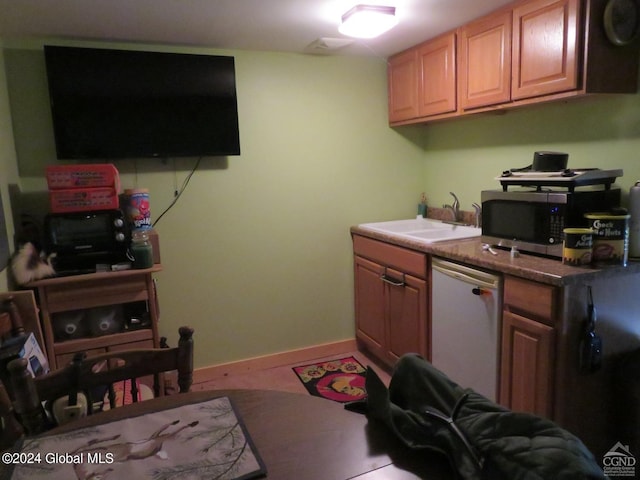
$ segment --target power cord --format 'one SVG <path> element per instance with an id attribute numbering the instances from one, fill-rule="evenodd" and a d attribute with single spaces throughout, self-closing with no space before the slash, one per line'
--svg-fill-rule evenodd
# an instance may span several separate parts
<path id="1" fill-rule="evenodd" d="M 153 227 L 155 228 L 160 220 L 177 202 L 183 193 L 186 189 L 191 179 L 191 178 L 198 168 L 201 161 L 203 157 L 198 157 L 198 158 L 194 166 L 185 179 L 182 184 L 182 186 L 174 191 L 174 198 L 170 204 L 158 217 L 154 222 Z M 175 170 L 175 162 L 174 164 L 174 172 Z"/>

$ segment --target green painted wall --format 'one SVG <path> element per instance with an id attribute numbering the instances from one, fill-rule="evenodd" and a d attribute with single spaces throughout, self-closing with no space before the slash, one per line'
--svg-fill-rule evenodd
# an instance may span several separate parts
<path id="1" fill-rule="evenodd" d="M 423 149 L 387 126 L 386 65 L 380 59 L 309 56 L 296 54 L 216 51 L 235 55 L 242 155 L 238 157 L 204 159 L 180 200 L 158 223 L 164 271 L 157 275 L 161 314 L 161 333 L 175 342 L 178 325 L 191 324 L 196 330 L 196 366 L 205 366 L 335 341 L 354 338 L 352 260 L 349 226 L 357 223 L 413 216 L 422 186 Z M 6 66 L 21 182 L 28 191 L 44 192 L 44 165 L 55 162 L 41 47 L 17 48 L 5 48 Z M 151 206 L 154 219 L 171 203 L 176 185 L 182 185 L 195 159 L 181 159 L 164 164 L 159 160 L 146 160 L 117 163 L 125 187 L 148 187 L 151 192 Z"/>
<path id="2" fill-rule="evenodd" d="M 2 197 L 2 202 L 7 233 L 9 240 L 10 247 L 12 247 L 13 229 L 13 222 L 11 214 L 9 195 L 9 184 L 13 184 L 18 183 L 18 179 L 16 157 L 11 122 L 11 118 L 4 66 L 4 57 L 2 49 L 0 49 L 0 194 Z M 0 265 L 0 291 L 6 291 L 9 289 L 8 284 L 8 270 L 5 265 Z"/>
<path id="3" fill-rule="evenodd" d="M 640 177 L 640 95 L 614 95 L 569 102 L 533 106 L 509 112 L 503 115 L 485 114 L 424 127 L 423 138 L 425 145 L 425 189 L 433 203 L 438 206 L 451 201 L 450 190 L 459 195 L 463 210 L 472 210 L 471 203 L 480 201 L 480 190 L 501 188 L 496 178 L 502 171 L 531 164 L 534 152 L 540 150 L 555 150 L 569 153 L 569 168 L 623 169 L 625 175 L 616 181 L 623 194 L 623 204 L 626 204 L 629 189 Z"/>
<path id="4" fill-rule="evenodd" d="M 449 190 L 458 194 L 465 210 L 480 199 L 480 190 L 500 187 L 494 179 L 502 170 L 530 164 L 535 150 L 558 150 L 570 152 L 570 167 L 624 168 L 625 175 L 618 183 L 625 192 L 640 176 L 640 163 L 636 158 L 640 149 L 640 95 L 624 95 L 532 107 L 499 115 L 485 114 L 438 124 L 391 129 L 387 126 L 386 67 L 382 60 L 367 58 L 320 57 L 280 53 L 197 51 L 236 56 L 242 156 L 204 159 L 179 202 L 159 223 L 163 272 L 158 275 L 162 333 L 175 341 L 177 326 L 191 323 L 196 329 L 196 366 L 212 365 L 349 338 L 354 336 L 350 224 L 413 217 L 420 191 L 426 191 L 432 206 L 450 202 Z M 10 115 L 2 96 L 3 78 L 0 74 L 0 125 L 5 139 L 12 118 L 21 186 L 30 193 L 44 195 L 44 165 L 55 162 L 41 45 L 9 46 L 4 51 L 11 110 Z M 155 159 L 117 163 L 125 187 L 150 187 L 153 218 L 172 202 L 174 189 L 183 183 L 195 159 L 179 159 L 165 163 Z M 6 139 L 0 151 L 1 185 L 6 196 L 5 170 L 15 177 L 16 162 Z"/>

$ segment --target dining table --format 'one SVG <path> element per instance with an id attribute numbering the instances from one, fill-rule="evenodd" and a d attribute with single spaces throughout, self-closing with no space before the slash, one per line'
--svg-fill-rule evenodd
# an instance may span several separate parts
<path id="1" fill-rule="evenodd" d="M 345 408 L 341 403 L 309 395 L 271 390 L 238 390 L 195 391 L 165 396 L 116 408 L 76 420 L 48 431 L 45 435 L 58 435 L 89 427 L 95 427 L 169 409 L 180 408 L 222 397 L 228 397 L 263 463 L 267 479 L 276 480 L 414 480 L 418 479 L 439 480 L 453 480 L 455 476 L 445 456 L 433 451 L 408 449 L 385 425 L 362 414 Z"/>

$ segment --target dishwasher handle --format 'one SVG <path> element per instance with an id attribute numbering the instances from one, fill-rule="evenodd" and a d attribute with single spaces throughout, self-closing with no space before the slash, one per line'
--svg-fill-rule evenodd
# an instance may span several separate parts
<path id="1" fill-rule="evenodd" d="M 443 274 L 448 276 L 473 285 L 480 289 L 483 288 L 493 290 L 500 288 L 501 279 L 500 276 L 451 262 L 438 259 L 432 260 L 432 269 L 438 271 Z"/>
<path id="2" fill-rule="evenodd" d="M 487 295 L 491 295 L 491 290 L 489 289 L 478 287 L 476 287 L 472 289 L 472 294 L 476 295 L 477 296 Z"/>

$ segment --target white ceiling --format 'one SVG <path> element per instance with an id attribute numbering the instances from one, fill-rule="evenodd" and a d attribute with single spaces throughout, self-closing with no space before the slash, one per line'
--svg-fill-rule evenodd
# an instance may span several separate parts
<path id="1" fill-rule="evenodd" d="M 251 0 L 0 0 L 0 39 L 11 40 L 37 37 L 197 46 L 212 48 L 365 55 L 385 57 L 458 26 L 507 3 L 511 0 Z M 395 6 L 399 25 L 377 39 L 359 40 L 338 50 L 327 52 L 325 48 L 313 49 L 308 48 L 314 41 L 324 38 L 323 45 L 332 44 L 334 39 L 347 39 L 337 31 L 341 15 L 351 7 L 361 3 Z"/>

